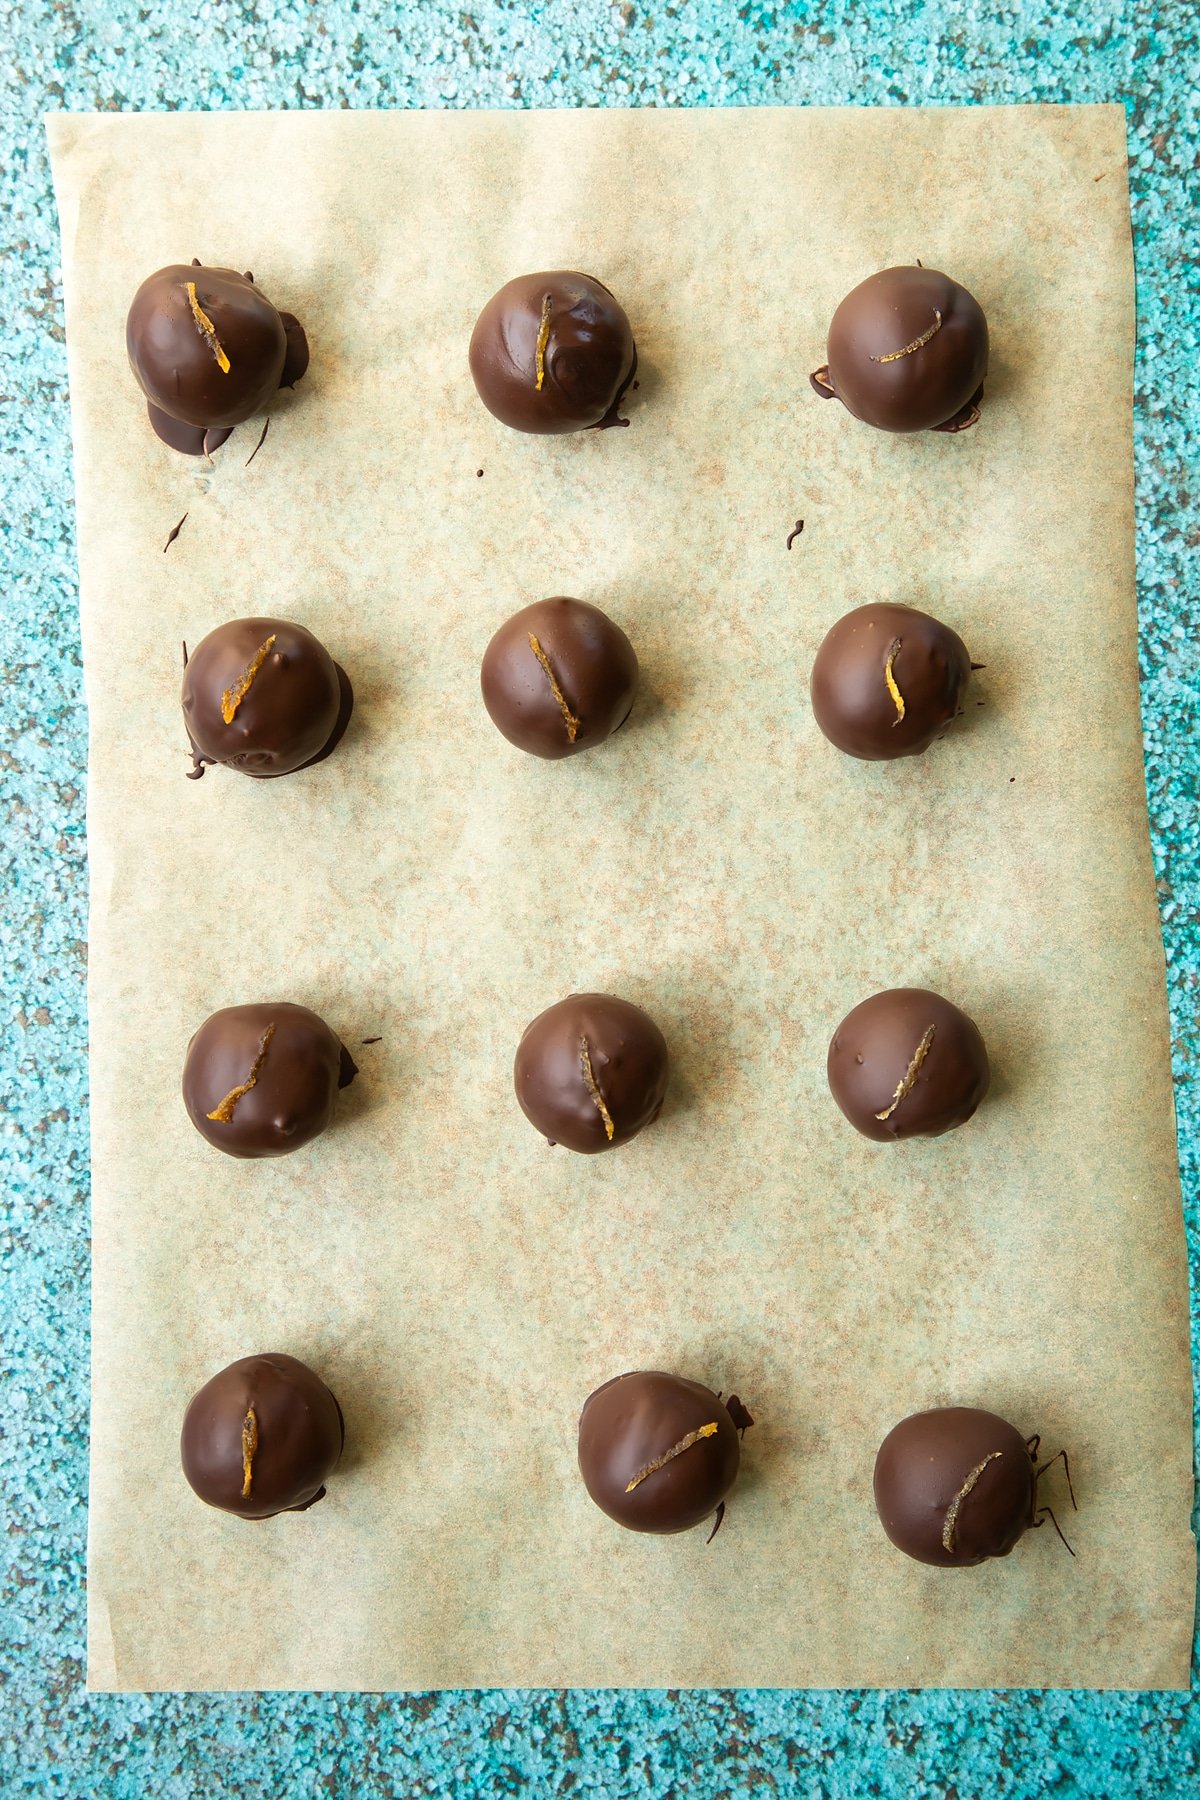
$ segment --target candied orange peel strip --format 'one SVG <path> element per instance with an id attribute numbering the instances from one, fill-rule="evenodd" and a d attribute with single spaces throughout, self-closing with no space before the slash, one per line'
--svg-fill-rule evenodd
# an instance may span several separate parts
<path id="1" fill-rule="evenodd" d="M 947 1553 L 954 1553 L 954 1538 L 959 1512 L 963 1503 L 977 1484 L 983 1472 L 990 1462 L 1001 1457 L 1003 1453 L 998 1450 L 988 1454 L 969 1474 L 947 1509 L 942 1534 L 942 1544 Z"/>
<path id="2" fill-rule="evenodd" d="M 538 392 L 542 391 L 545 377 L 545 354 L 548 342 L 551 320 L 552 298 L 551 294 L 546 294 L 543 301 L 541 317 L 535 351 L 535 387 Z"/>
<path id="3" fill-rule="evenodd" d="M 215 325 L 200 305 L 195 282 L 187 282 L 186 288 L 193 317 L 197 326 L 208 344 L 222 373 L 229 374 L 231 366 L 230 361 L 218 338 Z"/>
<path id="4" fill-rule="evenodd" d="M 719 1429 L 718 1422 L 712 1421 L 687 1434 L 666 1452 L 643 1467 L 626 1486 L 625 1492 L 630 1493 L 644 1480 L 700 1441 L 714 1436 Z"/>
<path id="5" fill-rule="evenodd" d="M 238 1101 L 256 1085 L 258 1076 L 265 1061 L 270 1043 L 275 1031 L 275 1025 L 272 1021 L 267 1027 L 259 1043 L 259 1049 L 246 1080 L 228 1092 L 213 1111 L 205 1115 L 212 1122 L 231 1123 Z"/>
<path id="6" fill-rule="evenodd" d="M 223 722 L 227 725 L 232 723 L 241 704 L 260 671 L 276 641 L 276 637 L 273 633 L 258 649 L 248 665 L 232 688 L 222 691 L 221 711 Z"/>
<path id="7" fill-rule="evenodd" d="M 893 723 L 893 728 L 904 720 L 906 708 L 904 698 L 895 679 L 894 668 L 896 659 L 902 646 L 902 641 L 897 637 L 890 646 L 885 668 L 885 679 L 889 693 L 896 708 L 897 716 Z"/>
<path id="8" fill-rule="evenodd" d="M 243 1497 L 249 1497 L 251 1493 L 253 1459 L 258 1447 L 258 1428 L 256 1415 L 252 1407 L 247 1411 L 242 1427 L 243 1484 L 241 1492 Z"/>
<path id="9" fill-rule="evenodd" d="M 942 327 L 942 315 L 939 309 L 934 309 L 934 322 L 926 331 L 901 349 L 879 356 L 872 355 L 869 359 L 879 364 L 892 363 L 910 355 L 927 345 Z"/>
<path id="10" fill-rule="evenodd" d="M 581 722 L 572 712 L 552 669 L 548 658 L 537 636 L 531 632 L 527 636 L 532 651 L 543 669 L 555 699 L 562 713 L 569 741 L 574 744 Z"/>
<path id="11" fill-rule="evenodd" d="M 896 1088 L 891 1102 L 885 1110 L 876 1113 L 875 1117 L 882 1122 L 888 1120 L 911 1091 L 916 1081 L 920 1069 L 928 1053 L 934 1039 L 936 1027 L 931 1024 L 922 1037 L 915 1051 L 903 1078 Z"/>
<path id="12" fill-rule="evenodd" d="M 586 1037 L 580 1037 L 580 1058 L 585 1084 L 599 1112 L 603 1122 L 607 1139 L 611 1142 L 615 1132 L 615 1126 L 594 1075 L 589 1048 Z"/>

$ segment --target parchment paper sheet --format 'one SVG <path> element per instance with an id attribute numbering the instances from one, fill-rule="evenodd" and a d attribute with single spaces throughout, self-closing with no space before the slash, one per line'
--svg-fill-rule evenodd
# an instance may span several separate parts
<path id="1" fill-rule="evenodd" d="M 1194 1605 L 1186 1287 L 1160 948 L 1146 830 L 1136 679 L 1131 480 L 1132 270 L 1120 109 L 90 117 L 50 120 L 63 229 L 88 698 L 95 1301 L 88 1674 L 93 1688 L 434 1688 L 446 1685 L 1185 1685 Z M 249 469 L 258 423 L 241 427 L 210 470 L 157 445 L 124 361 L 123 314 L 147 271 L 192 256 L 246 268 L 309 328 L 313 367 Z M 889 1548 L 870 1498 L 875 1447 L 907 1411 L 948 1401 L 988 1405 L 1073 1456 L 1079 1515 L 1056 1474 L 1043 1487 L 1079 1555 L 1035 1531 L 1009 1560 L 957 1575 L 924 1569 Z M 982 424 L 963 438 L 891 439 L 809 392 L 833 305 L 866 272 L 915 257 L 953 272 L 986 306 L 995 344 Z M 740 1393 L 758 1416 L 722 1535 L 652 1539 L 621 1532 L 590 1504 L 574 1469 L 577 1409 L 600 1380 L 636 1366 L 668 1367 Z M 336 757 L 302 777 L 260 784 L 218 771 L 191 785 L 177 700 L 181 640 L 254 610 L 307 622 L 353 674 L 358 709 Z M 598 272 L 630 310 L 642 362 L 628 430 L 541 441 L 501 429 L 474 397 L 465 348 L 480 303 L 514 272 L 562 265 Z M 231 1358 L 264 1348 L 295 1352 L 329 1379 L 347 1415 L 346 1459 L 314 1512 L 251 1526 L 201 1507 L 179 1473 L 177 1431 L 190 1392 Z M 273 1165 L 231 1163 L 193 1133 L 177 1093 L 187 1036 L 214 1007 L 264 997 L 310 1003 L 353 1045 L 363 1071 L 322 1141 Z M 953 623 L 985 668 L 955 732 L 919 761 L 868 767 L 838 756 L 811 722 L 806 674 L 824 629 L 867 598 L 909 599 Z M 841 1014 L 874 989 L 908 982 L 944 990 L 981 1023 L 996 1075 L 978 1119 L 946 1140 L 880 1148 L 855 1136 L 827 1094 L 824 1052 Z M 591 1160 L 548 1149 L 517 1111 L 509 1071 L 520 1029 L 541 1007 L 580 986 L 616 990 L 653 1011 L 676 1058 L 665 1114 L 631 1147 Z M 553 592 L 591 599 L 628 629 L 645 677 L 632 721 L 611 745 L 559 766 L 521 756 L 493 731 L 477 692 L 482 648 L 510 610 Z"/>

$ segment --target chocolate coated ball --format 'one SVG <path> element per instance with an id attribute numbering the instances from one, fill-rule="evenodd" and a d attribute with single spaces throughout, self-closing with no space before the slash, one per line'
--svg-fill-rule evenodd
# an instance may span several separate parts
<path id="1" fill-rule="evenodd" d="M 830 1089 L 842 1112 L 862 1134 L 879 1142 L 916 1136 L 937 1136 L 968 1121 L 988 1090 L 990 1072 L 983 1038 L 971 1019 L 941 995 L 917 988 L 900 988 L 875 994 L 855 1007 L 839 1025 L 830 1045 L 827 1066 Z"/>
<path id="2" fill-rule="evenodd" d="M 307 368 L 308 350 L 303 330 L 293 315 L 280 313 L 246 273 L 197 263 L 164 267 L 146 279 L 136 292 L 126 322 L 126 345 L 131 368 L 146 397 L 152 426 L 163 440 L 188 455 L 215 449 L 236 425 L 265 407 L 280 387 L 293 385 Z"/>
<path id="3" fill-rule="evenodd" d="M 813 375 L 813 387 L 824 397 L 838 397 L 852 414 L 877 428 L 902 433 L 934 429 L 957 432 L 977 422 L 988 360 L 988 328 L 982 309 L 968 290 L 938 270 L 901 265 L 872 275 L 847 295 L 834 314 L 827 340 L 827 364 Z"/>
<path id="4" fill-rule="evenodd" d="M 628 1142 L 659 1116 L 668 1082 L 669 1058 L 666 1042 L 654 1021 L 638 1006 L 607 994 L 574 994 L 545 1010 L 525 1029 L 516 1054 L 513 1077 L 517 1099 L 528 1120 L 551 1142 L 588 1155 Z"/>
<path id="5" fill-rule="evenodd" d="M 687 1530 L 708 1518 L 728 1494 L 737 1476 L 740 1459 L 739 1433 L 729 1410 L 710 1389 L 697 1382 L 659 1371 L 632 1372 L 606 1382 L 587 1399 L 579 1421 L 578 1456 L 580 1470 L 590 1497 L 602 1511 L 629 1530 L 665 1534 Z"/>
<path id="6" fill-rule="evenodd" d="M 487 711 L 501 733 L 519 748 L 542 758 L 555 759 L 573 755 L 607 739 L 624 723 L 632 707 L 638 680 L 638 659 L 626 634 L 597 607 L 565 596 L 535 602 L 515 614 L 491 637 L 481 666 L 481 689 Z"/>
<path id="7" fill-rule="evenodd" d="M 230 621 L 209 633 L 193 650 L 185 668 L 181 696 L 186 729 L 193 748 L 194 771 L 202 774 L 205 763 L 221 764 L 258 779 L 284 775 L 319 761 L 335 747 L 346 727 L 353 701 L 348 679 L 318 639 L 302 626 L 277 618 L 255 617 Z"/>
<path id="8" fill-rule="evenodd" d="M 478 317 L 468 350 L 471 373 L 483 404 L 504 424 L 526 433 L 557 434 L 619 423 L 616 411 L 636 369 L 636 354 L 630 322 L 612 293 L 595 278 L 574 271 L 549 271 L 516 277 L 494 294 Z"/>
<path id="9" fill-rule="evenodd" d="M 315 1139 L 331 1123 L 337 1091 L 355 1078 L 356 1066 L 339 1038 L 317 1014 L 298 1004 L 279 1002 L 228 1007 L 211 1015 L 189 1041 L 182 1078 L 183 1099 L 193 1125 L 210 1144 L 236 1158 L 253 1159 L 290 1153 Z"/>
<path id="10" fill-rule="evenodd" d="M 916 1413 L 893 1428 L 878 1451 L 874 1475 L 874 1494 L 879 1517 L 889 1538 L 899 1549 L 920 1562 L 946 1567 L 964 1567 L 1009 1554 L 1023 1533 L 1035 1523 L 1035 1457 L 1017 1429 L 995 1414 L 975 1408 L 951 1407 Z"/>
<path id="11" fill-rule="evenodd" d="M 826 635 L 814 660 L 810 685 L 814 717 L 825 736 L 848 755 L 867 760 L 887 760 L 923 753 L 960 709 L 971 671 L 969 655 L 960 637 L 929 615 L 900 604 L 873 603 L 856 608 L 837 622 Z"/>
<path id="12" fill-rule="evenodd" d="M 285 1511 L 304 1511 L 325 1495 L 325 1482 L 340 1458 L 344 1439 L 343 1417 L 336 1398 L 312 1370 L 296 1358 L 279 1352 L 238 1359 L 206 1383 L 188 1404 L 179 1444 L 184 1475 L 197 1495 L 208 1504 L 247 1519 L 264 1519 Z"/>

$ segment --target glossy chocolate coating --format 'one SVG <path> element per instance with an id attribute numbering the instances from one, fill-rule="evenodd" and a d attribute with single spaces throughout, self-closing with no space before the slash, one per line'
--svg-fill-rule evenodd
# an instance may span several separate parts
<path id="1" fill-rule="evenodd" d="M 192 651 L 185 668 L 181 696 L 185 723 L 197 772 L 207 763 L 224 765 L 259 779 L 287 774 L 323 759 L 341 738 L 353 703 L 348 680 L 316 636 L 300 625 L 266 616 L 232 620 L 209 633 Z M 228 723 L 222 713 L 263 649 L 273 639 Z"/>
<path id="2" fill-rule="evenodd" d="M 604 1151 L 629 1141 L 659 1116 L 667 1085 L 670 1063 L 666 1042 L 654 1021 L 638 1006 L 610 995 L 574 994 L 548 1008 L 527 1026 L 515 1055 L 514 1082 L 517 1099 L 528 1120 L 552 1143 L 586 1154 Z M 588 1069 L 600 1100 L 588 1084 Z"/>
<path id="3" fill-rule="evenodd" d="M 304 1511 L 325 1495 L 325 1482 L 340 1458 L 344 1440 L 343 1416 L 335 1396 L 309 1367 L 294 1357 L 278 1352 L 242 1358 L 224 1369 L 203 1386 L 188 1405 L 179 1443 L 184 1474 L 196 1494 L 210 1505 L 249 1519 L 264 1519 L 285 1511 Z M 249 1461 L 249 1493 L 244 1493 Z"/>
<path id="4" fill-rule="evenodd" d="M 307 368 L 308 351 L 302 328 L 292 315 L 280 313 L 246 273 L 194 264 L 169 266 L 148 277 L 137 290 L 127 318 L 126 343 L 131 368 L 148 401 L 153 428 L 171 447 L 192 455 L 218 447 L 232 427 L 264 408 L 282 385 L 292 385 Z M 188 289 L 194 283 L 199 320 Z M 218 347 L 229 363 L 223 369 Z"/>
<path id="5" fill-rule="evenodd" d="M 659 1371 L 639 1371 L 617 1377 L 596 1390 L 585 1403 L 579 1422 L 578 1464 L 590 1497 L 607 1515 L 631 1530 L 663 1534 L 684 1531 L 705 1521 L 723 1500 L 736 1480 L 740 1458 L 739 1433 L 725 1405 L 705 1385 Z M 713 1424 L 717 1432 L 699 1439 L 626 1491 L 633 1478 L 691 1434 Z"/>
<path id="6" fill-rule="evenodd" d="M 830 1045 L 827 1067 L 830 1089 L 842 1112 L 863 1135 L 880 1142 L 917 1136 L 937 1136 L 968 1121 L 987 1092 L 990 1076 L 987 1054 L 981 1034 L 970 1018 L 942 996 L 923 989 L 901 988 L 877 993 L 854 1008 L 839 1025 Z"/>
<path id="7" fill-rule="evenodd" d="M 924 1563 L 946 1567 L 964 1567 L 1009 1554 L 1023 1533 L 1034 1524 L 1036 1487 L 1034 1457 L 1018 1430 L 995 1414 L 975 1408 L 951 1407 L 917 1413 L 905 1419 L 888 1434 L 879 1450 L 874 1471 L 874 1496 L 880 1519 L 890 1540 L 909 1556 Z M 954 1517 L 947 1517 L 958 1498 Z"/>
<path id="8" fill-rule="evenodd" d="M 638 659 L 626 634 L 597 607 L 569 597 L 553 597 L 525 607 L 504 623 L 489 642 L 481 665 L 481 689 L 487 711 L 500 732 L 517 747 L 541 758 L 556 759 L 573 755 L 607 739 L 625 722 L 633 705 L 638 679 Z"/>
<path id="9" fill-rule="evenodd" d="M 814 660 L 810 686 L 814 716 L 825 737 L 847 754 L 866 760 L 887 760 L 923 753 L 960 709 L 972 666 L 965 645 L 953 631 L 929 615 L 901 604 L 873 603 L 856 608 L 837 622 L 826 635 Z M 889 669 L 903 707 L 903 715 L 888 685 Z"/>
<path id="10" fill-rule="evenodd" d="M 812 377 L 815 389 L 827 397 L 837 396 L 854 416 L 882 430 L 904 433 L 934 429 L 958 431 L 976 422 L 988 360 L 988 327 L 981 307 L 966 289 L 938 270 L 902 265 L 871 276 L 848 294 L 834 313 L 827 340 L 827 364 Z"/>
<path id="11" fill-rule="evenodd" d="M 547 271 L 521 276 L 508 282 L 488 302 L 476 321 L 469 347 L 470 370 L 481 399 L 491 413 L 510 428 L 534 434 L 558 434 L 618 423 L 617 409 L 636 369 L 636 353 L 629 319 L 610 291 L 593 277 L 571 271 Z M 548 333 L 544 346 L 542 387 L 537 386 L 537 347 L 549 298 Z"/>
<path id="12" fill-rule="evenodd" d="M 236 1006 L 220 1010 L 209 1017 L 189 1041 L 182 1078 L 183 1101 L 194 1126 L 209 1143 L 235 1158 L 250 1159 L 287 1154 L 314 1140 L 332 1121 L 336 1093 L 352 1081 L 358 1069 L 339 1038 L 315 1012 L 294 1003 L 277 1002 Z M 248 1083 L 253 1074 L 253 1084 L 232 1101 L 234 1091 Z M 225 1110 L 229 1117 L 214 1120 L 208 1114 Z"/>

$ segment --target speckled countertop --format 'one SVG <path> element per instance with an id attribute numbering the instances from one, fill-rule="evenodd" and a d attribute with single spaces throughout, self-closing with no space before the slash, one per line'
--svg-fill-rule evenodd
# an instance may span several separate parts
<path id="1" fill-rule="evenodd" d="M 1185 3 L 1075 6 L 1026 4 L 992 11 L 946 0 L 764 4 L 477 0 L 469 12 L 447 3 L 262 0 L 255 7 L 163 0 L 153 11 L 125 0 L 1 0 L 4 256 L 0 264 L 0 530 L 4 547 L 0 735 L 3 1033 L 0 1049 L 0 1479 L 4 1482 L 0 1566 L 0 1794 L 58 1797 L 217 1796 L 582 1794 L 726 1800 L 747 1796 L 1183 1795 L 1200 1782 L 1200 1706 L 1193 1695 L 503 1692 L 417 1696 L 88 1697 L 83 1686 L 89 1281 L 86 1026 L 85 716 L 81 689 L 66 377 L 57 231 L 41 117 L 47 109 L 945 103 L 1124 100 L 1128 114 L 1140 317 L 1136 432 L 1142 692 L 1149 805 L 1166 950 L 1193 1293 L 1200 1267 L 1198 1054 L 1200 690 L 1200 502 L 1187 450 L 1200 432 L 1200 272 L 1186 184 L 1196 180 L 1200 71 L 1200 10 Z"/>

